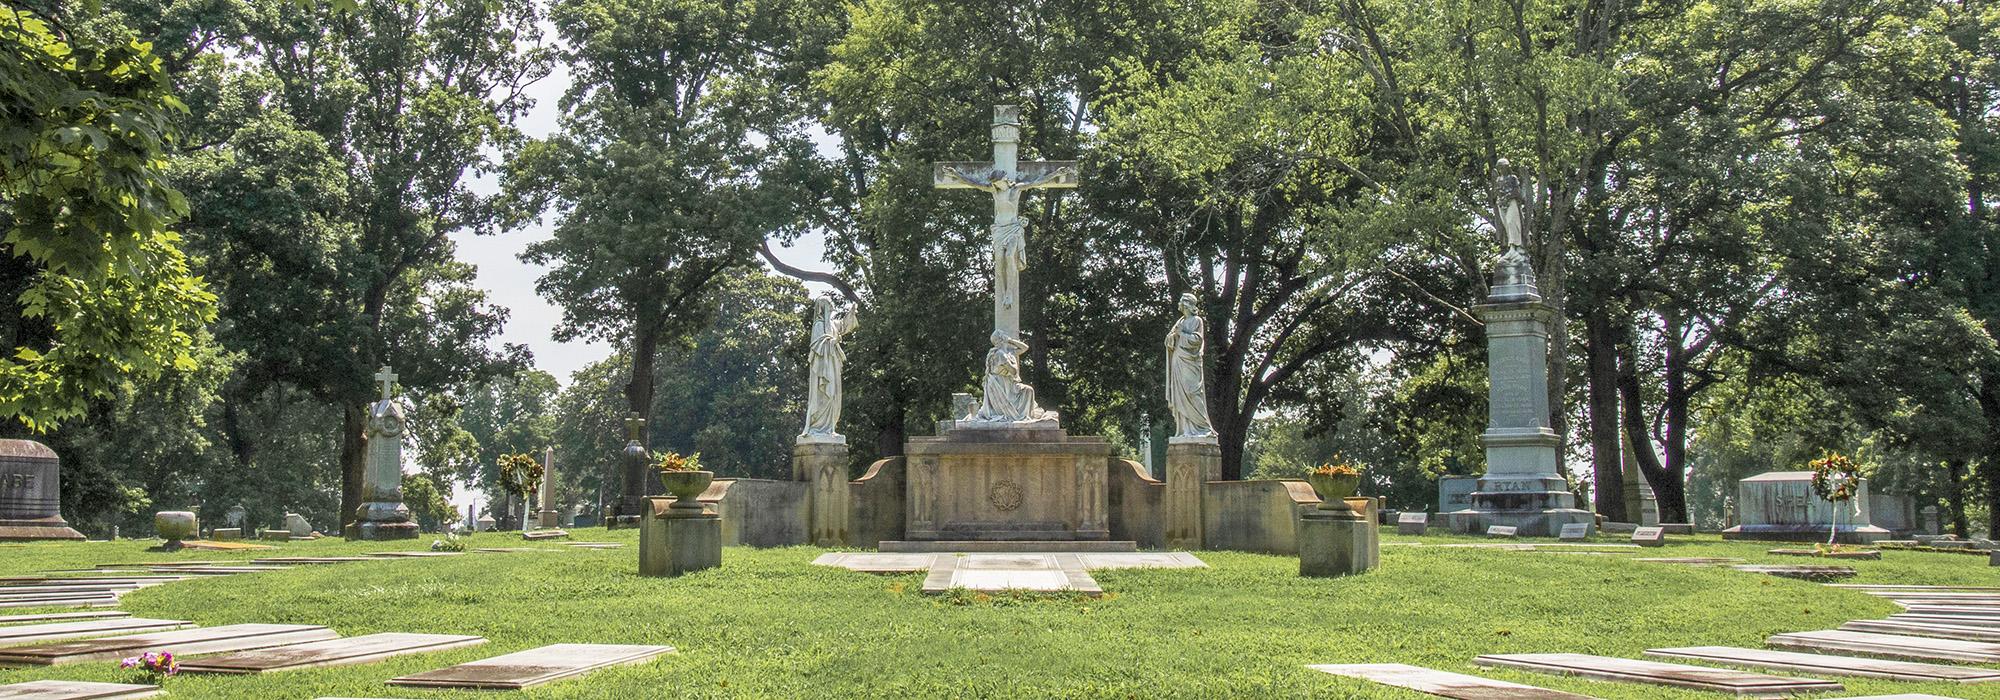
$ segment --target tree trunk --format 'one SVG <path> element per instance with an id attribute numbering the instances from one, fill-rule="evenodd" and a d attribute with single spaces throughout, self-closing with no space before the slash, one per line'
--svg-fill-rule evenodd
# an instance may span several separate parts
<path id="1" fill-rule="evenodd" d="M 655 392 L 654 374 L 657 362 L 657 347 L 661 331 L 658 319 L 642 317 L 636 320 L 634 327 L 631 374 L 624 392 L 628 402 L 628 410 L 639 415 L 643 419 L 650 419 L 650 411 Z M 644 464 L 625 464 L 621 463 L 621 504 L 631 507 L 639 506 L 639 500 L 648 495 L 649 481 Z M 640 444 L 650 450 L 650 437 L 653 425 L 640 432 Z M 621 514 L 634 515 L 639 513 L 621 510 Z"/>
<path id="2" fill-rule="evenodd" d="M 1218 414 L 1220 418 L 1212 421 L 1220 450 L 1221 478 L 1225 480 L 1239 480 L 1243 478 L 1243 458 L 1248 432 L 1248 420 L 1231 410 Z M 1171 428 L 1167 433 L 1172 434 Z"/>
<path id="3" fill-rule="evenodd" d="M 1620 363 L 1618 381 L 1619 394 L 1623 405 L 1623 427 L 1632 447 L 1632 453 L 1643 475 L 1654 489 L 1662 522 L 1687 522 L 1684 482 L 1664 466 L 1651 448 L 1652 442 L 1646 429 L 1645 414 L 1638 374 L 1636 344 L 1631 341 L 1631 329 L 1625 328 L 1625 341 L 1619 345 Z"/>
<path id="4" fill-rule="evenodd" d="M 1948 461 L 1949 481 L 1947 485 L 1947 499 L 1950 512 L 1953 533 L 1962 538 L 1970 538 L 1970 530 L 1967 509 L 1966 481 L 1967 465 L 1964 459 L 1953 459 Z"/>
<path id="5" fill-rule="evenodd" d="M 1639 522 L 1625 508 L 1620 428 L 1616 337 L 1609 314 L 1601 306 L 1589 312 L 1585 320 L 1589 429 L 1596 494 L 1595 511 L 1612 522 Z"/>
<path id="6" fill-rule="evenodd" d="M 1987 499 L 1988 513 L 1988 519 L 1986 536 L 1990 539 L 2000 535 L 2000 464 L 1991 459 L 1983 461 L 1979 471 L 1983 477 Z"/>
<path id="7" fill-rule="evenodd" d="M 1665 320 L 1667 351 L 1663 380 L 1664 386 L 1663 407 L 1665 430 L 1663 449 L 1665 453 L 1663 478 L 1651 480 L 1661 507 L 1662 522 L 1690 523 L 1686 507 L 1687 442 L 1688 438 L 1687 421 L 1693 392 L 1688 383 L 1689 350 L 1681 344 L 1681 322 L 1677 312 L 1668 311 Z M 1669 493 L 1677 508 L 1668 510 Z M 1678 519 L 1668 521 L 1669 513 Z"/>
<path id="8" fill-rule="evenodd" d="M 344 405 L 341 433 L 341 451 L 340 455 L 342 492 L 338 519 L 344 533 L 348 532 L 346 525 L 354 522 L 356 512 L 361 507 L 362 484 L 365 467 L 365 431 L 368 411 L 365 405 L 350 404 Z"/>

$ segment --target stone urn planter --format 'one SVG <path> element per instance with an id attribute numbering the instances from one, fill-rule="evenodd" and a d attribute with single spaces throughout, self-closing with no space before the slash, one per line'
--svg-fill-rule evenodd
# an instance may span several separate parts
<path id="1" fill-rule="evenodd" d="M 157 535 L 166 542 L 160 547 L 166 551 L 176 551 L 182 548 L 182 540 L 195 538 L 198 528 L 198 520 L 194 513 L 186 511 L 164 511 L 155 514 L 155 526 Z"/>
<path id="2" fill-rule="evenodd" d="M 714 472 L 702 470 L 672 471 L 663 470 L 658 472 L 665 489 L 677 499 L 669 507 L 684 510 L 700 510 L 703 506 L 697 499 L 711 484 L 714 478 Z"/>
<path id="3" fill-rule="evenodd" d="M 1344 499 L 1354 496 L 1357 492 L 1361 477 L 1358 473 L 1349 475 L 1315 473 L 1306 475 L 1307 481 L 1321 500 L 1318 510 L 1350 510 Z"/>

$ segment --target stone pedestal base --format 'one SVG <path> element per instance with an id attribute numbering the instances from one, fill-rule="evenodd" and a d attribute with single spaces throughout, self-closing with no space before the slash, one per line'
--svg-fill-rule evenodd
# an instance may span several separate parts
<path id="1" fill-rule="evenodd" d="M 1798 542 L 1825 542 L 1829 535 L 1829 527 L 1825 525 L 1753 525 L 1737 525 L 1721 531 L 1724 540 L 1752 540 Z M 1867 544 L 1891 538 L 1892 533 L 1888 530 L 1870 525 L 1853 525 L 1844 523 L 1837 528 L 1836 542 L 1844 544 Z"/>
<path id="2" fill-rule="evenodd" d="M 820 547 L 849 546 L 851 499 L 847 476 L 848 450 L 846 443 L 801 441 L 795 444 L 793 455 L 793 479 L 808 483 L 807 502 L 807 533 L 809 542 Z"/>
<path id="3" fill-rule="evenodd" d="M 65 540 L 83 541 L 86 537 L 66 524 L 59 516 L 51 521 L 9 520 L 0 520 L 0 541 Z"/>
<path id="4" fill-rule="evenodd" d="M 1302 577 L 1334 577 L 1358 574 L 1380 567 L 1379 534 L 1376 526 L 1362 515 L 1351 510 L 1312 510 L 1301 516 L 1298 522 L 1299 571 Z"/>
<path id="5" fill-rule="evenodd" d="M 1168 548 L 1194 550 L 1205 549 L 1203 501 L 1205 483 L 1220 479 L 1220 447 L 1213 439 L 1170 442 L 1167 451 L 1165 495 L 1165 536 Z"/>
<path id="6" fill-rule="evenodd" d="M 536 512 L 536 518 L 538 527 L 543 528 L 558 528 L 562 527 L 560 511 L 552 510 L 544 510 Z"/>
<path id="7" fill-rule="evenodd" d="M 905 446 L 906 465 L 907 540 L 1108 540 L 1108 466 L 1116 448 L 1100 437 L 1069 437 L 1059 429 L 952 429 L 943 437 L 911 439 Z"/>
<path id="8" fill-rule="evenodd" d="M 642 576 L 671 577 L 721 566 L 722 524 L 720 516 L 705 510 L 700 512 L 678 511 L 669 507 L 670 499 L 653 499 L 655 515 L 641 519 L 639 572 Z"/>
<path id="9" fill-rule="evenodd" d="M 416 539 L 421 531 L 417 524 L 408 522 L 394 523 L 372 522 L 361 522 L 351 526 L 353 532 L 347 537 L 354 539 L 373 541 Z"/>

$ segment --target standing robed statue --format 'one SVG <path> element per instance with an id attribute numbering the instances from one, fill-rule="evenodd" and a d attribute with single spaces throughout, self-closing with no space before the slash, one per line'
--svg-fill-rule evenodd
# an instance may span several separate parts
<path id="1" fill-rule="evenodd" d="M 1204 367 L 1205 328 L 1203 319 L 1199 316 L 1196 296 L 1190 293 L 1181 295 L 1179 307 L 1182 314 L 1165 337 L 1166 357 L 1165 380 L 1166 398 L 1174 419 L 1176 428 L 1174 438 L 1212 438 L 1215 434 L 1210 421 L 1205 390 Z"/>
<path id="2" fill-rule="evenodd" d="M 843 442 L 844 438 L 837 431 L 842 405 L 842 372 L 845 356 L 841 344 L 844 337 L 858 327 L 858 319 L 853 309 L 842 309 L 830 293 L 814 299 L 814 317 L 809 364 L 809 385 L 807 399 L 805 426 L 799 437 L 805 441 Z"/>

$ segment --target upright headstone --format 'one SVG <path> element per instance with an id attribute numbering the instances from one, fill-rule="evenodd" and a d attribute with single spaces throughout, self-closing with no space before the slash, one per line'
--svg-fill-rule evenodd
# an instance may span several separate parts
<path id="1" fill-rule="evenodd" d="M 482 514 L 475 522 L 477 532 L 494 532 L 498 527 L 498 522 L 489 514 Z"/>
<path id="2" fill-rule="evenodd" d="M 1924 535 L 1936 535 L 1941 533 L 1940 509 L 1935 505 L 1927 505 L 1922 510 L 1922 529 Z"/>
<path id="3" fill-rule="evenodd" d="M 1567 523 L 1562 526 L 1558 536 L 1559 540 L 1574 542 L 1587 540 L 1590 535 L 1591 525 L 1586 523 Z"/>
<path id="4" fill-rule="evenodd" d="M 59 458 L 51 449 L 40 443 L 28 440 L 0 440 L 0 540 L 84 540 L 84 536 L 69 526 L 60 514 Z"/>
<path id="5" fill-rule="evenodd" d="M 1426 534 L 1429 516 L 1426 512 L 1404 512 L 1399 514 L 1397 523 L 1399 535 L 1415 535 L 1420 536 Z"/>
<path id="6" fill-rule="evenodd" d="M 540 483 L 539 494 L 540 510 L 536 513 L 539 526 L 543 528 L 558 528 L 562 526 L 560 513 L 556 505 L 554 454 L 553 447 L 545 448 L 544 459 L 544 472 Z"/>
<path id="7" fill-rule="evenodd" d="M 1442 514 L 1454 531 L 1470 534 L 1498 524 L 1513 527 L 1528 536 L 1556 536 L 1563 524 L 1595 522 L 1594 514 L 1576 507 L 1576 501 L 1559 469 L 1561 438 L 1551 429 L 1547 367 L 1548 345 L 1554 310 L 1542 300 L 1528 255 L 1523 211 L 1532 199 L 1521 181 L 1502 160 L 1495 185 L 1498 228 L 1505 233 L 1505 249 L 1496 262 L 1495 275 L 1484 304 L 1474 308 L 1486 332 L 1489 379 L 1489 423 L 1482 437 L 1487 466 L 1465 510 Z"/>
<path id="8" fill-rule="evenodd" d="M 1492 525 L 1486 529 L 1486 536 L 1490 538 L 1515 538 L 1518 534 L 1518 526 Z"/>
<path id="9" fill-rule="evenodd" d="M 385 365 L 374 376 L 382 385 L 380 399 L 372 406 L 367 427 L 366 453 L 361 492 L 362 504 L 353 515 L 355 520 L 348 534 L 350 538 L 369 540 L 413 539 L 419 535 L 419 529 L 402 500 L 402 441 L 408 427 L 402 410 L 392 397 L 392 389 L 397 376 Z"/>
<path id="10" fill-rule="evenodd" d="M 289 531 L 292 538 L 299 539 L 312 537 L 313 529 L 302 515 L 288 512 L 285 516 L 285 529 Z"/>
<path id="11" fill-rule="evenodd" d="M 224 519 L 226 527 L 233 528 L 243 528 L 248 518 L 248 511 L 246 507 L 239 503 L 229 508 L 224 515 Z"/>
<path id="12" fill-rule="evenodd" d="M 1636 528 L 1631 536 L 1631 543 L 1646 547 L 1662 547 L 1665 543 L 1665 528 L 1658 526 Z"/>
<path id="13" fill-rule="evenodd" d="M 1469 476 L 1448 476 L 1438 478 L 1439 500 L 1438 513 L 1447 513 L 1464 510 L 1471 507 L 1470 495 L 1476 488 L 1478 478 Z"/>

